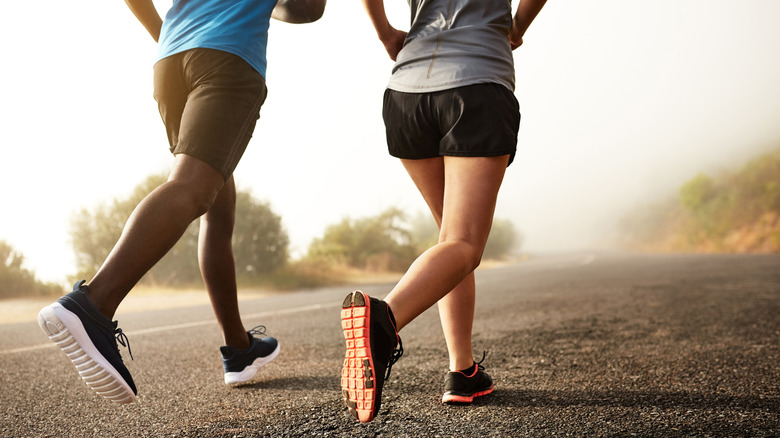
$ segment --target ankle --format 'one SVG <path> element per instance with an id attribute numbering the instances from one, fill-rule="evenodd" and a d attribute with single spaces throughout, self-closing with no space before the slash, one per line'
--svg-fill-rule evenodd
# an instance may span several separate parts
<path id="1" fill-rule="evenodd" d="M 89 301 L 97 311 L 108 319 L 112 321 L 116 310 L 116 308 L 111 308 L 110 306 L 106 306 L 103 302 L 99 300 L 92 294 L 88 290 L 87 297 Z"/>
<path id="2" fill-rule="evenodd" d="M 236 350 L 244 350 L 248 348 L 251 344 L 248 336 L 246 332 L 243 332 L 241 336 L 228 336 L 227 334 L 223 335 L 224 339 L 226 345 Z"/>
<path id="3" fill-rule="evenodd" d="M 470 364 L 466 365 L 469 362 L 451 362 L 450 367 L 450 372 L 460 372 L 464 374 L 469 375 L 473 373 L 476 366 L 476 363 L 472 360 Z"/>

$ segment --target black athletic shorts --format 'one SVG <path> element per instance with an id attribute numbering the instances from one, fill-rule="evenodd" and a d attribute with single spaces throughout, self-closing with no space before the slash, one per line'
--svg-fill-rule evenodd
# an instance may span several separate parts
<path id="1" fill-rule="evenodd" d="M 484 157 L 510 155 L 509 164 L 515 157 L 520 118 L 519 105 L 513 93 L 501 84 L 485 83 L 428 93 L 406 93 L 389 89 L 385 90 L 383 112 L 389 153 L 395 157 L 405 159 L 422 159 L 443 156 Z"/>
<path id="2" fill-rule="evenodd" d="M 170 149 L 173 154 L 187 154 L 210 165 L 220 172 L 226 180 L 231 176 L 250 140 L 267 94 L 264 77 L 239 56 L 224 51 L 209 49 L 193 49 L 159 60 L 154 67 L 154 96 L 167 131 Z"/>

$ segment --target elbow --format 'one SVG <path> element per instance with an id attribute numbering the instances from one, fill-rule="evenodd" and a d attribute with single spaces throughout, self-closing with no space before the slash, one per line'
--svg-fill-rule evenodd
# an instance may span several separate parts
<path id="1" fill-rule="evenodd" d="M 279 0 L 273 12 L 272 17 L 281 21 L 296 24 L 300 24 L 311 23 L 318 20 L 323 16 L 326 4 L 326 0 Z"/>

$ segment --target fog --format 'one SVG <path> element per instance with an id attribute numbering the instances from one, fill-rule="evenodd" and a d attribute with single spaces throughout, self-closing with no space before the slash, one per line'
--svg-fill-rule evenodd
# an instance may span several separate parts
<path id="1" fill-rule="evenodd" d="M 768 149 L 780 147 L 780 37 L 780 2 L 765 0 L 738 3 L 720 0 L 614 1 L 549 1 L 515 53 L 518 98 L 522 114 L 517 158 L 507 171 L 495 217 L 512 220 L 525 238 L 525 252 L 602 249 L 623 214 L 638 205 L 673 195 L 681 184 L 699 173 L 731 168 Z M 13 3 L 1 31 L 5 59 L 0 74 L 4 89 L 1 141 L 6 154 L 0 165 L 4 205 L 0 220 L 0 237 L 26 256 L 28 267 L 44 279 L 61 282 L 75 267 L 68 239 L 68 219 L 75 210 L 126 195 L 149 174 L 166 170 L 171 163 L 163 129 L 151 93 L 151 70 L 156 46 L 122 3 L 95 0 L 74 4 L 52 4 L 42 15 L 34 3 Z M 291 236 L 293 254 L 301 254 L 326 226 L 347 217 L 372 216 L 393 205 L 414 213 L 426 208 L 398 162 L 386 154 L 380 100 L 392 66 L 358 2 L 331 0 L 322 21 L 311 25 L 272 24 L 269 46 L 268 97 L 252 141 L 235 174 L 238 185 L 271 204 Z M 392 5 L 391 22 L 403 28 L 409 15 L 406 1 L 386 2 Z"/>

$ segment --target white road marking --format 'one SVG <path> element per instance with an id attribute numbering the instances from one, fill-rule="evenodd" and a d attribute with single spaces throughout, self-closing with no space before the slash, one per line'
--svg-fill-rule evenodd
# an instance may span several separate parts
<path id="1" fill-rule="evenodd" d="M 328 304 L 317 304 L 288 309 L 261 312 L 252 314 L 242 315 L 242 320 L 247 320 L 279 315 L 299 313 L 336 307 L 340 307 L 341 303 L 330 303 Z M 126 332 L 130 337 L 148 334 L 209 325 L 216 323 L 213 318 L 208 320 L 204 320 L 185 323 L 168 325 L 133 331 Z M 37 345 L 6 350 L 0 350 L 0 354 L 8 354 L 21 353 L 46 349 L 56 347 L 54 343 L 46 343 Z"/>

